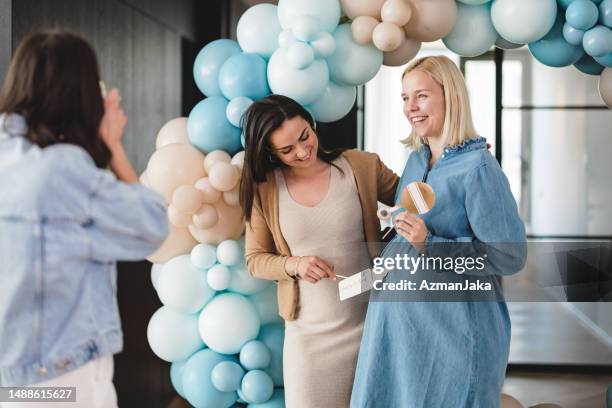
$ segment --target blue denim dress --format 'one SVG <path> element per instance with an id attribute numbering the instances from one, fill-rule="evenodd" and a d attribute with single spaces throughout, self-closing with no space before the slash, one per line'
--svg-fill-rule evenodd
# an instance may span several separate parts
<path id="1" fill-rule="evenodd" d="M 410 408 L 498 408 L 508 358 L 510 335 L 510 320 L 505 302 L 501 301 L 383 301 L 372 291 L 359 355 L 350 407 L 361 408 L 405 407 Z M 525 231 L 507 180 L 496 160 L 488 151 L 485 138 L 477 138 L 455 147 L 447 147 L 431 170 L 428 165 L 431 155 L 428 145 L 410 155 L 395 198 L 399 204 L 399 192 L 413 181 L 426 181 L 436 193 L 436 206 L 422 217 L 429 231 L 426 244 L 426 256 L 430 247 L 438 243 L 461 243 L 477 254 L 485 243 L 514 243 L 511 247 L 487 248 L 493 256 L 488 268 L 478 278 L 495 284 L 500 275 L 509 275 L 523 268 L 526 257 Z M 380 256 L 395 257 L 398 248 L 412 248 L 403 237 L 397 235 Z M 448 272 L 434 273 L 438 281 L 456 281 L 457 273 Z M 392 270 L 384 281 L 398 281 L 401 275 Z"/>

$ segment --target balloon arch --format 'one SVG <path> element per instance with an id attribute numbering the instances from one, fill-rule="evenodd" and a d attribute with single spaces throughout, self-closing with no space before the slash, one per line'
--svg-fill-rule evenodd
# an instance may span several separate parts
<path id="1" fill-rule="evenodd" d="M 147 332 L 149 344 L 157 356 L 171 363 L 171 380 L 177 392 L 196 407 L 229 407 L 243 402 L 252 408 L 284 408 L 282 362 L 284 327 L 277 311 L 275 282 L 253 279 L 245 267 L 243 239 L 244 223 L 238 201 L 238 190 L 243 159 L 240 119 L 252 102 L 273 93 L 287 95 L 304 105 L 319 122 L 334 122 L 345 116 L 355 104 L 357 86 L 365 84 L 376 75 L 382 65 L 401 67 L 416 56 L 423 43 L 441 39 L 450 50 L 462 56 L 478 56 L 494 46 L 509 49 L 527 44 L 534 58 L 551 67 L 574 66 L 585 74 L 600 75 L 599 87 L 602 100 L 612 108 L 612 0 L 280 0 L 277 4 L 255 4 L 242 15 L 237 25 L 237 41 L 222 38 L 206 45 L 198 54 L 193 69 L 195 82 L 206 98 L 194 107 L 188 118 L 175 118 L 160 128 L 155 150 L 141 178 L 142 183 L 165 195 L 172 232 L 161 248 L 151 256 L 153 284 L 163 305 L 150 319 Z"/>

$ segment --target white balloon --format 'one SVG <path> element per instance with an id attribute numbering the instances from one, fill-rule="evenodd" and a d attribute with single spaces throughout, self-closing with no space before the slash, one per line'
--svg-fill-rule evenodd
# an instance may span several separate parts
<path id="1" fill-rule="evenodd" d="M 181 313 L 166 306 L 163 306 L 155 312 L 148 323 L 147 332 L 147 337 L 150 347 L 157 356 L 163 360 L 170 362 L 184 360 L 200 349 L 204 346 L 198 330 L 198 315 Z"/>
<path id="2" fill-rule="evenodd" d="M 296 18 L 293 25 L 292 30 L 295 37 L 299 40 L 306 42 L 312 40 L 319 33 L 320 29 L 319 21 L 316 18 L 309 15 L 303 15 Z"/>
<path id="3" fill-rule="evenodd" d="M 310 45 L 314 51 L 316 58 L 327 58 L 333 54 L 336 48 L 336 43 L 334 37 L 330 33 L 326 32 L 320 32 L 310 43 Z"/>
<path id="4" fill-rule="evenodd" d="M 282 31 L 281 31 L 278 36 L 278 46 L 281 48 L 287 48 L 292 44 L 298 41 L 298 40 L 294 35 L 291 29 L 286 29 Z"/>
<path id="5" fill-rule="evenodd" d="M 557 13 L 557 2 L 553 0 L 494 0 L 491 7 L 491 16 L 493 24 L 497 32 L 505 39 L 516 44 L 527 44 L 538 40 L 545 36 L 551 29 L 554 25 Z"/>
<path id="6" fill-rule="evenodd" d="M 244 260 L 244 254 L 242 249 L 240 245 L 237 241 L 233 240 L 225 240 L 217 245 L 217 256 L 218 262 L 224 265 L 228 266 L 232 266 L 237 265 Z"/>
<path id="7" fill-rule="evenodd" d="M 247 9 L 242 15 L 237 26 L 237 36 L 238 42 L 243 51 L 249 53 L 255 53 L 265 58 L 269 58 L 276 49 L 277 39 L 281 29 L 277 15 L 277 6 L 270 4 L 260 4 Z"/>
<path id="8" fill-rule="evenodd" d="M 225 265 L 216 264 L 206 272 L 206 277 L 208 285 L 213 289 L 217 291 L 221 291 L 227 289 L 231 281 L 231 272 Z"/>
<path id="9" fill-rule="evenodd" d="M 157 281 L 160 273 L 164 265 L 165 264 L 159 263 L 153 263 L 151 270 L 151 280 L 154 288 L 157 290 Z"/>
<path id="10" fill-rule="evenodd" d="M 282 27 L 286 29 L 293 28 L 296 19 L 303 15 L 309 15 L 318 19 L 322 31 L 333 32 L 339 22 L 341 15 L 341 8 L 338 0 L 280 0 L 278 6 L 278 18 Z"/>
<path id="11" fill-rule="evenodd" d="M 308 68 L 314 62 L 315 56 L 313 49 L 307 44 L 303 42 L 294 42 L 287 50 L 287 58 L 292 67 L 296 69 L 301 70 Z"/>

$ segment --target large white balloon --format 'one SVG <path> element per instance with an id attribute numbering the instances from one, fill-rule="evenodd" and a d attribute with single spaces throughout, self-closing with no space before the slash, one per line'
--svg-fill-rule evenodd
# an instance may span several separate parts
<path id="1" fill-rule="evenodd" d="M 482 54 L 489 50 L 495 43 L 498 38 L 498 35 L 492 23 L 488 5 L 470 5 L 459 3 L 457 5 L 458 9 L 457 18 L 454 28 L 443 40 L 444 44 L 452 51 L 462 56 L 471 57 L 477 56 Z"/>
<path id="2" fill-rule="evenodd" d="M 296 19 L 304 15 L 308 15 L 314 17 L 319 20 L 319 25 L 321 30 L 329 32 L 333 32 L 339 22 L 341 15 L 341 8 L 338 0 L 280 0 L 278 6 L 278 18 L 283 29 L 293 28 Z"/>
<path id="3" fill-rule="evenodd" d="M 154 313 L 149 322 L 147 330 L 147 336 L 149 344 L 154 353 L 160 358 L 166 361 L 171 362 L 183 360 L 187 358 L 204 346 L 198 330 L 198 315 L 181 313 L 166 306 L 163 306 Z"/>
<path id="4" fill-rule="evenodd" d="M 505 39 L 516 44 L 527 44 L 538 40 L 545 36 L 554 25 L 557 13 L 557 2 L 553 0 L 494 0 L 491 7 L 491 16 L 493 24 L 497 32 Z"/>
<path id="5" fill-rule="evenodd" d="M 353 86 L 342 86 L 330 81 L 323 95 L 316 101 L 308 107 L 318 121 L 323 122 L 333 122 L 341 119 L 351 111 L 356 99 L 356 88 Z"/>
<path id="6" fill-rule="evenodd" d="M 238 42 L 243 51 L 249 53 L 256 53 L 265 58 L 269 58 L 278 46 L 277 38 L 281 30 L 277 15 L 277 6 L 270 4 L 259 4 L 248 9 L 241 17 L 237 26 L 237 36 Z"/>

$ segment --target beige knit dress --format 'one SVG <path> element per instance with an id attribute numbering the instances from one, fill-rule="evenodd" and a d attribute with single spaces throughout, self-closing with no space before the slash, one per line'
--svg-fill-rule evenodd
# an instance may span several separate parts
<path id="1" fill-rule="evenodd" d="M 315 284 L 299 280 L 299 306 L 297 320 L 285 322 L 284 363 L 285 399 L 287 408 L 341 408 L 349 406 L 350 398 L 367 305 L 367 294 L 343 301 L 339 300 L 338 283 L 329 279 L 324 279 Z M 332 166 L 329 190 L 323 200 L 313 207 L 304 206 L 293 200 L 288 191 L 281 170 L 275 171 L 279 195 L 279 220 L 281 231 L 293 256 L 317 256 L 331 263 L 338 275 L 349 276 L 369 267 L 369 258 L 364 237 L 361 207 L 353 174 L 350 165 L 342 156 L 334 162 L 344 171 L 344 175 Z"/>

